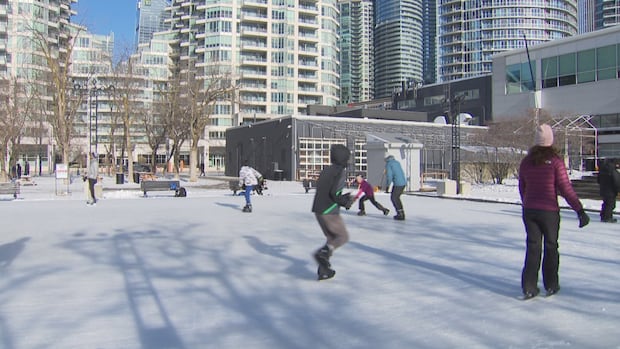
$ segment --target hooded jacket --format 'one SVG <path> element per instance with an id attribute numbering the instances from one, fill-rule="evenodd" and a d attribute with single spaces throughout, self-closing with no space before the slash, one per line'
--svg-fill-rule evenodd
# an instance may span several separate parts
<path id="1" fill-rule="evenodd" d="M 343 145 L 334 145 L 330 150 L 330 155 L 331 165 L 323 169 L 317 181 L 315 195 L 312 208 L 312 212 L 319 214 L 339 214 L 339 207 L 347 204 L 349 199 L 347 195 L 343 195 L 342 191 L 345 186 L 346 177 L 345 170 L 350 154 L 350 150 Z"/>
<path id="2" fill-rule="evenodd" d="M 399 162 L 395 159 L 393 155 L 390 155 L 385 159 L 386 163 L 386 188 L 389 188 L 390 184 L 394 183 L 394 186 L 406 186 L 407 181 L 401 166 Z"/>
<path id="3" fill-rule="evenodd" d="M 599 184 L 599 192 L 602 197 L 613 197 L 617 196 L 618 192 L 618 184 L 620 184 L 620 173 L 618 173 L 613 162 L 614 161 L 606 160 L 600 165 L 597 181 Z"/>

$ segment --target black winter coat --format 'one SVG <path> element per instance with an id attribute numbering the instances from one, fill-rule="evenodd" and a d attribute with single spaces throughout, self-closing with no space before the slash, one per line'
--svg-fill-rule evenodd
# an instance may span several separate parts
<path id="1" fill-rule="evenodd" d="M 351 152 L 343 145 L 334 145 L 330 150 L 330 157 L 332 164 L 322 170 L 316 184 L 316 191 L 311 212 L 318 214 L 339 214 L 339 206 L 346 206 L 350 198 L 348 195 L 343 195 L 342 191 L 345 186 L 346 177 L 345 168 Z"/>
<path id="2" fill-rule="evenodd" d="M 613 197 L 617 196 L 620 185 L 620 173 L 616 170 L 615 165 L 611 162 L 606 161 L 600 166 L 597 180 L 599 184 L 599 194 L 603 197 Z"/>

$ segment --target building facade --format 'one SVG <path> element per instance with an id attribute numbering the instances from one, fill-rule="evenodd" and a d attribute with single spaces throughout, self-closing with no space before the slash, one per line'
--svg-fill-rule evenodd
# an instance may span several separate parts
<path id="1" fill-rule="evenodd" d="M 309 104 L 336 105 L 340 103 L 339 10 L 337 0 L 302 0 L 294 2 L 285 0 L 267 1 L 263 0 L 214 2 L 205 0 L 174 0 L 169 8 L 171 28 L 178 33 L 178 60 L 183 65 L 193 64 L 204 72 L 216 70 L 225 71 L 236 77 L 239 88 L 233 101 L 222 101 L 216 105 L 211 123 L 206 131 L 207 135 L 225 135 L 226 129 L 231 126 L 297 113 L 303 113 Z M 215 159 L 224 157 L 223 136 L 222 139 L 207 139 L 207 169 L 215 167 Z"/>
<path id="2" fill-rule="evenodd" d="M 373 37 L 374 17 L 373 0 L 341 0 L 339 4 L 340 12 L 340 94 L 340 104 L 346 104 L 355 103 L 374 99 L 374 44 Z"/>
<path id="3" fill-rule="evenodd" d="M 451 0 L 438 0 L 438 57 L 439 81 L 448 81 L 486 74 L 492 71 L 492 56 L 501 52 L 523 48 L 527 45 L 533 45 L 575 35 L 578 31 L 578 11 L 577 0 L 558 0 L 550 2 L 542 2 L 538 0 L 508 0 L 504 1 L 490 0 L 473 1 Z"/>
<path id="4" fill-rule="evenodd" d="M 375 27 L 374 31 L 375 61 L 375 98 L 390 97 L 395 90 L 399 89 L 403 81 L 414 84 L 422 81 L 423 77 L 423 2 L 416 0 L 384 0 L 375 2 Z"/>
<path id="5" fill-rule="evenodd" d="M 135 45 L 136 49 L 140 44 L 147 44 L 153 37 L 153 33 L 166 31 L 168 28 L 166 21 L 170 13 L 165 10 L 170 4 L 171 0 L 137 0 L 137 8 L 135 40 Z"/>
<path id="6" fill-rule="evenodd" d="M 598 156 L 620 158 L 620 25 L 595 31 L 574 37 L 557 40 L 531 47 L 528 54 L 524 49 L 507 52 L 496 55 L 493 60 L 493 118 L 498 121 L 530 114 L 533 110 L 542 109 L 554 115 L 563 115 L 567 117 L 587 116 L 598 135 Z"/>

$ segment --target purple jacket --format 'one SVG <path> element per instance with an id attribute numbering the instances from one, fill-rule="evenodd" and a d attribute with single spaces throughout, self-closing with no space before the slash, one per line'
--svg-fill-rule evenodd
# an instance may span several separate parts
<path id="1" fill-rule="evenodd" d="M 367 197 L 371 198 L 374 197 L 374 191 L 372 186 L 365 180 L 364 180 L 359 184 L 359 188 L 358 192 L 355 197 L 356 199 L 360 197 L 363 192 Z"/>
<path id="2" fill-rule="evenodd" d="M 559 157 L 555 156 L 541 165 L 536 166 L 532 161 L 530 156 L 526 156 L 521 162 L 519 172 L 519 190 L 523 207 L 527 209 L 536 209 L 548 211 L 559 211 L 558 199 L 557 196 L 561 195 L 575 212 L 584 209 L 570 182 L 564 163 Z"/>

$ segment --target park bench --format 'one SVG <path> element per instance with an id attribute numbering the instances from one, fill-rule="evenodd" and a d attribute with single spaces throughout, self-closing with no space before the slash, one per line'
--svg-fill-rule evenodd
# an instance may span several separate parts
<path id="1" fill-rule="evenodd" d="M 186 197 L 186 192 L 185 188 L 181 187 L 179 180 L 142 180 L 140 183 L 140 189 L 144 192 L 144 196 L 147 197 L 147 192 L 152 191 L 175 191 L 175 197 Z"/>
<path id="2" fill-rule="evenodd" d="M 20 193 L 20 185 L 19 183 L 15 181 L 16 182 L 8 182 L 0 183 L 0 194 L 7 195 L 12 195 L 16 199 L 18 194 Z"/>

